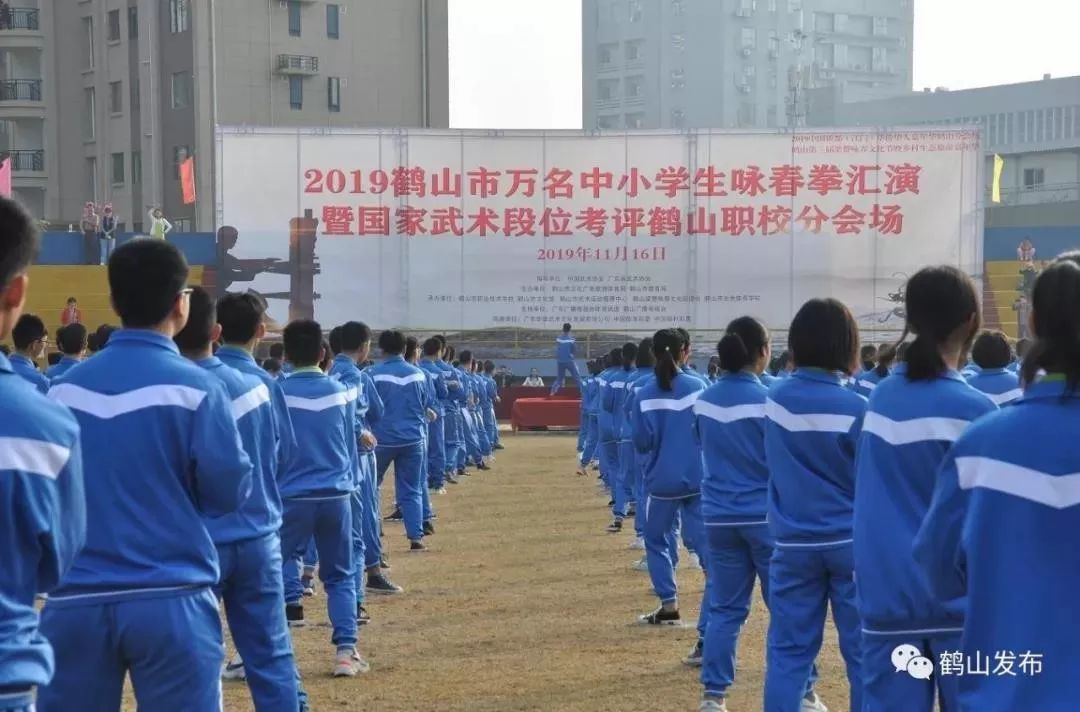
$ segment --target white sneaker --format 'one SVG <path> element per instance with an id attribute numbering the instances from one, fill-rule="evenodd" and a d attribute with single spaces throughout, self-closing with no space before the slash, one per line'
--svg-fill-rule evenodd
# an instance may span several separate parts
<path id="1" fill-rule="evenodd" d="M 696 553 L 690 553 L 688 558 L 687 565 L 689 569 L 701 571 L 702 569 L 702 565 L 700 559 Z"/>
<path id="2" fill-rule="evenodd" d="M 703 700 L 698 708 L 698 712 L 727 712 L 726 703 L 724 699 L 719 699 L 709 698 Z"/>
<path id="3" fill-rule="evenodd" d="M 447 491 L 445 487 L 441 487 L 434 490 L 433 493 L 439 495 L 443 495 L 447 494 Z"/>
<path id="4" fill-rule="evenodd" d="M 801 700 L 800 712 L 828 712 L 828 708 L 820 699 L 816 693 L 812 692 Z"/>
<path id="5" fill-rule="evenodd" d="M 648 566 L 647 557 L 643 556 L 632 565 L 633 570 L 641 572 L 648 572 Z"/>
<path id="6" fill-rule="evenodd" d="M 242 681 L 246 680 L 246 674 L 243 661 L 238 653 L 225 666 L 222 673 L 222 679 L 230 681 Z"/>
<path id="7" fill-rule="evenodd" d="M 348 650 L 340 650 L 336 653 L 334 669 L 332 673 L 334 677 L 355 677 L 356 675 L 366 673 L 370 671 L 370 665 L 360 657 L 359 653 L 354 649 Z"/>
<path id="8" fill-rule="evenodd" d="M 635 539 L 629 544 L 627 548 L 633 550 L 644 550 L 645 548 L 644 542 L 642 537 L 635 537 Z"/>

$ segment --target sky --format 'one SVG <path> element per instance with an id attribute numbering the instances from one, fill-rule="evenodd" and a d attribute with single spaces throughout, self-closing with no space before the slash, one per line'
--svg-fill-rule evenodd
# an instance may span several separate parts
<path id="1" fill-rule="evenodd" d="M 450 119 L 454 128 L 581 128 L 581 0 L 450 0 Z M 1080 21 L 1080 0 L 916 0 L 914 88 L 942 86 L 957 89 L 1041 79 L 1046 72 L 1056 77 L 1080 74 L 1080 44 L 1076 39 Z"/>

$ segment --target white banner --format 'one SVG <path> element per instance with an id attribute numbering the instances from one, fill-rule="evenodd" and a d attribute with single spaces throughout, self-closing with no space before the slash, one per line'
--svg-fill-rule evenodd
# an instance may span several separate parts
<path id="1" fill-rule="evenodd" d="M 275 320 L 314 316 L 325 328 L 357 317 L 377 328 L 400 327 L 416 330 L 518 328 L 554 329 L 567 320 L 579 328 L 648 331 L 672 325 L 721 330 L 732 318 L 750 313 L 774 328 L 785 329 L 795 311 L 807 298 L 831 296 L 846 302 L 865 326 L 902 324 L 895 310 L 907 276 L 925 264 L 946 263 L 980 274 L 979 133 L 971 130 L 852 130 L 787 133 L 645 132 L 590 134 L 571 132 L 370 131 L 220 128 L 217 143 L 217 216 L 223 261 L 219 283 L 227 289 L 255 289 L 268 297 Z"/>

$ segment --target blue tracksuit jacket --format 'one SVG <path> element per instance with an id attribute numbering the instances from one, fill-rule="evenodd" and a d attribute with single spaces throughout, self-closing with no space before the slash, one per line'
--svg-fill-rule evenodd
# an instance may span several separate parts
<path id="1" fill-rule="evenodd" d="M 39 371 L 35 363 L 27 357 L 21 354 L 15 353 L 10 356 L 9 361 L 9 365 L 13 371 L 35 386 L 40 393 L 44 394 L 48 392 L 50 384 L 49 379 Z"/>
<path id="2" fill-rule="evenodd" d="M 647 379 L 654 376 L 652 368 L 637 368 L 627 373 L 625 389 L 620 406 L 620 427 L 618 434 L 619 440 L 632 441 L 633 435 L 630 420 L 632 411 L 634 407 L 637 388 Z"/>
<path id="3" fill-rule="evenodd" d="M 354 426 L 354 433 L 357 439 L 357 447 L 359 448 L 359 437 L 366 429 L 366 416 L 369 406 L 365 408 L 365 413 L 361 415 L 359 403 L 363 402 L 367 404 L 369 396 L 366 392 L 368 380 L 350 357 L 339 354 L 334 359 L 328 375 L 331 379 L 341 383 L 347 388 L 347 396 L 353 403 L 352 409 L 355 417 Z M 363 471 L 357 461 L 356 485 L 359 486 Z"/>
<path id="4" fill-rule="evenodd" d="M 369 374 L 385 407 L 382 418 L 374 425 L 374 432 L 381 446 L 391 447 L 412 445 L 423 441 L 426 436 L 427 420 L 425 410 L 432 405 L 426 383 L 426 378 L 422 370 L 408 363 L 400 356 L 394 356 L 371 368 Z"/>
<path id="5" fill-rule="evenodd" d="M 436 399 L 431 406 L 439 416 L 445 415 L 447 401 L 449 397 L 449 390 L 446 382 L 448 377 L 447 373 L 433 360 L 429 359 L 424 359 L 419 362 L 419 367 L 429 375 L 434 386 L 436 394 Z"/>
<path id="6" fill-rule="evenodd" d="M 999 369 L 985 369 L 967 379 L 968 384 L 988 397 L 996 405 L 1000 407 L 1016 401 L 1023 395 L 1023 390 L 1020 385 L 1019 376 L 1005 368 Z"/>
<path id="7" fill-rule="evenodd" d="M 561 334 L 556 340 L 556 359 L 558 363 L 568 363 L 575 361 L 575 339 L 573 335 L 569 334 Z"/>
<path id="8" fill-rule="evenodd" d="M 858 583 L 858 606 L 866 635 L 894 635 L 901 631 L 914 638 L 958 633 L 963 625 L 963 599 L 942 600 L 931 594 L 916 568 L 910 545 L 929 508 L 939 465 L 954 442 L 974 420 L 997 408 L 984 396 L 969 386 L 957 372 L 951 372 L 931 381 L 908 381 L 905 364 L 899 365 L 892 376 L 882 381 L 870 399 L 858 446 L 854 538 L 855 567 Z"/>
<path id="9" fill-rule="evenodd" d="M 890 375 L 888 371 L 884 377 L 878 374 L 876 369 L 869 369 L 861 372 L 854 377 L 851 382 L 851 388 L 857 393 L 865 398 L 869 398 L 879 383 Z"/>
<path id="10" fill-rule="evenodd" d="M 615 431 L 614 417 L 612 412 L 607 406 L 614 383 L 625 384 L 620 380 L 623 370 L 621 366 L 617 368 L 612 367 L 605 370 L 598 376 L 597 403 L 597 410 L 600 438 L 601 442 L 616 440 L 619 434 Z"/>
<path id="11" fill-rule="evenodd" d="M 611 429 L 617 439 L 621 439 L 624 431 L 624 422 L 626 417 L 625 406 L 627 391 L 633 371 L 621 368 L 617 368 L 613 373 L 604 391 L 602 409 L 610 415 Z"/>
<path id="12" fill-rule="evenodd" d="M 647 494 L 665 498 L 673 498 L 691 495 L 700 491 L 702 474 L 701 460 L 694 437 L 693 426 L 693 406 L 703 389 L 702 381 L 684 373 L 675 376 L 671 391 L 664 391 L 654 379 L 644 384 L 637 394 L 636 405 L 631 415 L 631 427 L 635 446 L 642 455 L 644 486 Z"/>
<path id="13" fill-rule="evenodd" d="M 78 423 L 68 409 L 46 399 L 15 372 L 7 358 L 0 354 L 0 395 L 4 416 L 0 421 L 0 548 L 4 553 L 0 558 L 0 688 L 24 688 L 47 685 L 54 673 L 54 657 L 49 642 L 39 633 L 35 594 L 52 591 L 70 567 L 86 536 L 86 520 L 82 452 Z"/>
<path id="14" fill-rule="evenodd" d="M 854 496 L 854 457 L 867 400 L 844 387 L 840 375 L 815 369 L 797 369 L 792 375 L 771 388 L 766 406 L 766 457 L 770 472 L 768 521 L 778 548 L 793 545 L 805 549 L 851 543 Z"/>
<path id="15" fill-rule="evenodd" d="M 356 488 L 359 469 L 356 433 L 355 395 L 344 384 L 332 379 L 316 369 L 300 369 L 293 372 L 282 384 L 297 440 L 304 447 L 298 448 L 286 472 L 279 483 L 282 499 L 333 497 L 350 493 Z"/>
<path id="16" fill-rule="evenodd" d="M 966 430 L 947 455 L 940 467 L 931 508 L 914 542 L 915 555 L 935 595 L 946 600 L 968 595 L 962 646 L 964 655 L 974 661 L 978 653 L 995 670 L 997 652 L 1013 653 L 1012 677 L 999 671 L 985 676 L 966 674 L 958 679 L 961 709 L 985 712 L 1015 712 L 1021 710 L 1060 712 L 1075 711 L 1080 690 L 1080 653 L 1075 634 L 1076 591 L 1080 585 L 1080 567 L 1071 544 L 1080 525 L 1080 499 L 1076 485 L 1080 463 L 1075 441 L 1080 428 L 1080 393 L 1067 394 L 1065 381 L 1053 374 L 1030 386 L 1022 398 L 1009 407 L 983 417 Z M 1041 673 L 1023 668 L 1023 656 L 1030 652 L 1043 658 Z"/>
<path id="17" fill-rule="evenodd" d="M 705 390 L 694 405 L 695 427 L 703 458 L 704 472 L 702 483 L 702 514 L 707 522 L 737 525 L 765 524 L 769 473 L 765 458 L 765 413 L 768 390 L 752 373 L 740 372 L 723 374 L 716 384 Z"/>
<path id="18" fill-rule="evenodd" d="M 87 524 L 86 545 L 54 594 L 50 595 L 49 606 L 103 604 L 216 584 L 219 573 L 215 546 L 203 522 L 227 516 L 239 510 L 250 493 L 252 465 L 241 444 L 228 393 L 221 381 L 181 356 L 172 340 L 156 332 L 122 329 L 111 335 L 108 348 L 69 372 L 52 387 L 49 397 L 71 408 L 81 427 L 86 486 Z"/>
<path id="19" fill-rule="evenodd" d="M 64 375 L 67 371 L 81 363 L 81 360 L 65 355 L 61 359 L 58 363 L 47 370 L 45 376 L 50 381 L 57 379 Z"/>
<path id="20" fill-rule="evenodd" d="M 226 365 L 218 358 L 212 357 L 196 363 L 224 383 L 231 400 L 231 411 L 236 422 L 244 449 L 252 463 L 252 486 L 250 495 L 236 512 L 217 518 L 204 518 L 204 522 L 215 544 L 222 545 L 252 539 L 276 532 L 281 528 L 281 501 L 277 483 L 277 474 L 273 461 L 266 463 L 267 444 L 274 439 L 274 421 L 269 388 L 256 376 L 242 373 Z"/>

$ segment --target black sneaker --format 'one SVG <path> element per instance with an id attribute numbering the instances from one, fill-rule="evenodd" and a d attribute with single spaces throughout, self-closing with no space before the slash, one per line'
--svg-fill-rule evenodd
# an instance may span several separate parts
<path id="1" fill-rule="evenodd" d="M 486 464 L 482 462 L 477 465 L 477 469 L 481 471 L 488 471 L 492 469 L 491 467 Z"/>
<path id="2" fill-rule="evenodd" d="M 412 553 L 419 553 L 426 552 L 430 549 L 420 541 L 413 541 L 410 543 L 410 547 L 409 551 Z"/>
<path id="3" fill-rule="evenodd" d="M 608 525 L 607 530 L 608 533 L 616 534 L 621 532 L 623 523 L 621 519 L 614 519 L 612 523 Z"/>
<path id="4" fill-rule="evenodd" d="M 637 617 L 639 625 L 660 626 L 682 626 L 682 621 L 679 611 L 666 611 L 661 607 L 651 613 Z"/>
<path id="5" fill-rule="evenodd" d="M 298 604 L 286 604 L 286 617 L 288 626 L 293 627 L 302 627 L 306 625 L 304 615 L 304 610 L 302 605 Z"/>
<path id="6" fill-rule="evenodd" d="M 368 574 L 365 588 L 368 593 L 383 595 L 391 595 L 403 593 L 403 589 L 396 585 L 383 574 L 380 573 L 376 574 Z"/>
<path id="7" fill-rule="evenodd" d="M 399 508 L 396 508 L 392 514 L 384 518 L 384 521 L 393 522 L 400 522 L 404 521 L 404 517 Z"/>
<path id="8" fill-rule="evenodd" d="M 434 535 L 435 531 L 434 527 L 431 521 L 423 521 L 423 532 L 425 536 L 429 536 Z"/>
<path id="9" fill-rule="evenodd" d="M 460 477 L 465 477 L 472 476 L 463 468 L 459 468 L 457 471 L 457 477 L 462 478 Z"/>
<path id="10" fill-rule="evenodd" d="M 612 499 L 608 502 L 607 506 L 610 507 L 614 506 L 615 504 L 615 503 L 614 499 Z"/>
<path id="11" fill-rule="evenodd" d="M 636 514 L 636 504 L 631 503 L 628 507 L 627 512 L 627 517 L 634 517 Z"/>
<path id="12" fill-rule="evenodd" d="M 365 625 L 369 623 L 371 619 L 370 616 L 363 605 L 358 603 L 357 606 L 357 625 Z"/>
<path id="13" fill-rule="evenodd" d="M 460 483 L 456 475 L 452 473 L 446 475 L 446 482 L 450 484 L 454 484 L 455 485 Z"/>
<path id="14" fill-rule="evenodd" d="M 703 667 L 703 650 L 704 642 L 700 637 L 694 647 L 687 657 L 682 660 L 683 664 L 692 667 Z"/>
<path id="15" fill-rule="evenodd" d="M 495 450 L 503 450 L 506 448 L 500 443 L 496 443 L 494 447 Z"/>
<path id="16" fill-rule="evenodd" d="M 387 557 L 383 556 L 380 560 L 379 568 L 383 570 L 390 570 L 391 566 L 389 562 Z"/>

